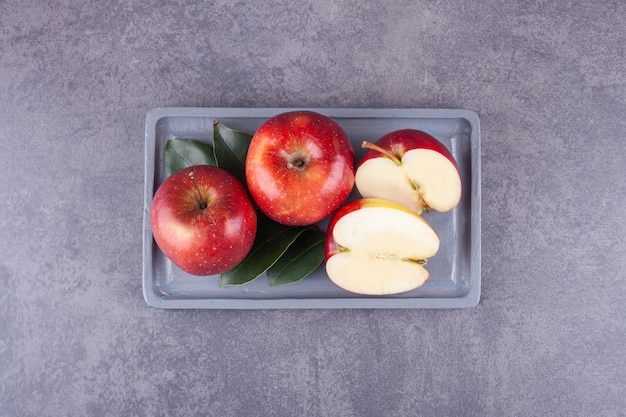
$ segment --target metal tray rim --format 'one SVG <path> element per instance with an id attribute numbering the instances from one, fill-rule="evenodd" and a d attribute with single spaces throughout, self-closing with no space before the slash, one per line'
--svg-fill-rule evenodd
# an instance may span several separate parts
<path id="1" fill-rule="evenodd" d="M 306 107 L 300 108 L 284 107 L 251 108 L 231 107 L 156 107 L 147 112 L 145 128 L 144 183 L 142 292 L 145 302 L 151 307 L 165 309 L 380 309 L 435 309 L 470 308 L 479 304 L 481 292 L 481 164 L 480 123 L 478 114 L 470 110 L 460 109 L 381 108 L 352 108 Z M 206 298 L 170 299 L 159 296 L 152 279 L 151 256 L 152 236 L 149 223 L 149 208 L 154 190 L 154 178 L 155 126 L 163 117 L 224 117 L 236 115 L 240 117 L 270 117 L 276 114 L 294 110 L 307 110 L 316 111 L 333 117 L 372 118 L 462 118 L 467 120 L 471 127 L 472 178 L 471 213 L 471 245 L 470 290 L 462 297 L 444 298 L 404 298 L 382 297 L 330 298 L 233 299 Z"/>

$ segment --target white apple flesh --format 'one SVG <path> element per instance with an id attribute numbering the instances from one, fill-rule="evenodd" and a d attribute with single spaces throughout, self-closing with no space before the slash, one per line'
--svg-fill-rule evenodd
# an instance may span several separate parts
<path id="1" fill-rule="evenodd" d="M 356 187 L 363 197 L 373 197 L 391 200 L 409 208 L 419 214 L 424 210 L 433 209 L 440 212 L 450 211 L 459 203 L 461 196 L 461 180 L 457 165 L 452 155 L 443 144 L 433 137 L 423 132 L 411 129 L 403 129 L 384 136 L 374 144 L 364 142 L 363 147 L 369 148 L 357 170 L 355 178 Z"/>
<path id="2" fill-rule="evenodd" d="M 395 202 L 379 199 L 370 198 L 353 201 L 344 206 L 333 215 L 329 224 L 326 243 L 326 268 L 328 276 L 336 285 L 350 292 L 368 295 L 386 295 L 406 292 L 419 287 L 427 281 L 429 274 L 424 265 L 427 259 L 432 257 L 437 253 L 440 243 L 438 236 L 422 217 Z"/>

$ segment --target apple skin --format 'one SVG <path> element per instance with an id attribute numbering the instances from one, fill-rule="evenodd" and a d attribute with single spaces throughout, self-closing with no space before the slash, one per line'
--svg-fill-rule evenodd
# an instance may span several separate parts
<path id="1" fill-rule="evenodd" d="M 428 210 L 432 208 L 440 212 L 449 211 L 455 207 L 460 200 L 462 190 L 460 174 L 460 170 L 454 157 L 447 147 L 437 139 L 425 132 L 415 129 L 401 129 L 389 133 L 381 137 L 374 144 L 379 150 L 368 149 L 362 158 L 358 165 L 355 182 L 358 190 L 363 197 L 378 197 L 392 200 L 408 207 L 419 214 L 426 208 Z M 395 161 L 396 165 L 404 165 L 407 153 L 414 150 L 431 151 L 444 157 L 438 163 L 438 168 L 445 168 L 445 176 L 438 171 L 439 178 L 433 178 L 432 174 L 428 175 L 440 185 L 428 188 L 427 194 L 419 193 L 420 197 L 418 202 L 415 188 L 411 190 L 416 185 L 413 178 L 406 177 L 401 180 L 391 183 L 389 172 L 365 179 L 363 166 L 377 158 L 387 158 Z M 389 154 L 389 157 L 381 154 L 380 149 Z M 365 141 L 362 147 L 368 147 Z M 374 185 L 378 190 L 373 190 Z M 451 165 L 447 164 L 446 159 Z"/>
<path id="2" fill-rule="evenodd" d="M 338 253 L 342 250 L 333 237 L 333 233 L 336 223 L 344 216 L 354 211 L 374 205 L 374 199 L 368 198 L 351 201 L 341 207 L 336 211 L 333 214 L 329 221 L 326 232 L 324 256 L 326 262 L 329 258 Z"/>
<path id="3" fill-rule="evenodd" d="M 264 122 L 254 134 L 248 150 L 246 162 L 246 180 L 252 197 L 259 209 L 276 222 L 289 226 L 308 225 L 318 222 L 332 213 L 347 199 L 354 186 L 355 156 L 351 143 L 343 129 L 330 117 L 311 111 L 291 111 L 276 115 Z"/>
<path id="4" fill-rule="evenodd" d="M 223 169 L 206 165 L 199 165 L 186 168 L 173 174 L 164 181 L 155 193 L 150 210 L 150 222 L 154 238 L 158 246 L 170 260 L 182 270 L 192 275 L 203 276 L 218 274 L 231 269 L 242 261 L 251 249 L 256 233 L 257 218 L 254 206 L 242 183 L 231 174 Z M 202 209 L 202 202 L 206 202 L 206 207 Z"/>
<path id="5" fill-rule="evenodd" d="M 407 151 L 414 149 L 429 149 L 438 152 L 450 160 L 458 172 L 458 166 L 454 157 L 445 145 L 434 137 L 423 131 L 415 129 L 401 129 L 386 134 L 376 141 L 376 145 L 401 158 Z M 370 149 L 365 154 L 361 160 L 359 166 L 363 165 L 363 163 L 372 158 L 381 157 L 380 153 Z"/>

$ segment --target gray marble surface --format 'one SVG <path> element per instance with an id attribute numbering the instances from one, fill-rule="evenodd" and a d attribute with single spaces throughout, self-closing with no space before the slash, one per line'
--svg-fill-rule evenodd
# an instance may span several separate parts
<path id="1" fill-rule="evenodd" d="M 9 416 L 559 416 L 626 416 L 626 49 L 626 4 L 619 0 L 588 2 L 489 1 L 351 2 L 324 0 L 301 2 L 273 1 L 69 1 L 0 0 L 0 416 Z M 148 109 L 163 106 L 257 107 L 349 107 L 466 108 L 480 114 L 482 131 L 482 300 L 476 308 L 461 310 L 356 310 L 166 311 L 147 307 L 141 291 L 144 121 Z"/>

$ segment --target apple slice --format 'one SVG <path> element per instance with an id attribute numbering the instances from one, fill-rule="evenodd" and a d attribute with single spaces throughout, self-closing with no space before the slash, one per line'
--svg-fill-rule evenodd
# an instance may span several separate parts
<path id="1" fill-rule="evenodd" d="M 330 219 L 325 244 L 326 271 L 330 279 L 341 288 L 354 293 L 370 295 L 385 295 L 406 292 L 421 286 L 427 281 L 429 274 L 424 267 L 426 260 L 437 253 L 440 242 L 438 236 L 422 217 L 402 205 L 386 200 L 374 198 L 366 198 L 352 201 L 340 208 Z"/>
<path id="2" fill-rule="evenodd" d="M 407 207 L 419 214 L 424 210 L 433 209 L 440 212 L 450 211 L 459 203 L 461 195 L 461 180 L 457 164 L 452 154 L 440 141 L 425 132 L 413 129 L 404 129 L 388 133 L 373 144 L 364 141 L 362 147 L 369 149 L 362 159 L 355 176 L 356 187 L 363 197 L 375 197 L 391 200 Z"/>

